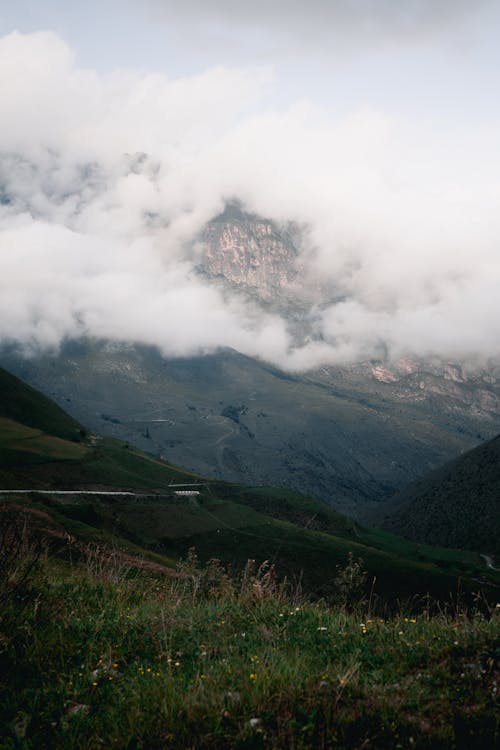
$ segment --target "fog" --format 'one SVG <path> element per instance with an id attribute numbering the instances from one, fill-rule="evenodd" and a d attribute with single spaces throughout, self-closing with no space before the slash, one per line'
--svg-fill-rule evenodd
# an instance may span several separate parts
<path id="1" fill-rule="evenodd" d="M 450 130 L 447 123 L 396 115 L 391 111 L 361 107 L 341 116 L 319 102 L 302 98 L 285 107 L 272 104 L 278 84 L 273 66 L 217 66 L 190 76 L 170 78 L 163 72 L 142 74 L 121 70 L 105 73 L 79 67 L 70 46 L 53 32 L 13 33 L 0 38 L 0 87 L 3 95 L 0 140 L 0 340 L 21 343 L 26 349 L 57 348 L 65 338 L 84 335 L 153 344 L 167 356 L 182 356 L 229 347 L 289 369 L 301 370 L 322 364 L 351 362 L 376 356 L 437 355 L 454 359 L 496 356 L 499 348 L 500 293 L 499 214 L 500 133 L 498 122 L 481 119 Z M 235 198 L 249 211 L 278 222 L 293 221 L 303 227 L 302 258 L 308 289 L 330 288 L 335 296 L 314 298 L 315 338 L 297 345 L 288 328 L 287 320 L 204 281 L 194 269 L 192 247 L 206 223 Z M 433 23 L 440 23 L 451 8 L 465 14 L 467 3 L 416 3 L 410 7 L 428 10 L 418 18 L 418 28 L 429 28 L 431 8 L 437 8 Z"/>

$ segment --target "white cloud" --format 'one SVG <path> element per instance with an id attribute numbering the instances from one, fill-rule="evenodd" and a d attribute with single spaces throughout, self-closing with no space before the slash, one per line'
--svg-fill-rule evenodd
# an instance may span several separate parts
<path id="1" fill-rule="evenodd" d="M 272 111 L 262 105 L 273 81 L 269 69 L 214 69 L 190 78 L 170 80 L 165 75 L 121 73 L 103 75 L 76 68 L 71 51 L 57 35 L 48 32 L 25 35 L 14 33 L 0 40 L 0 80 L 4 114 L 0 139 L 0 338 L 54 347 L 65 337 L 83 334 L 153 343 L 172 356 L 229 346 L 298 370 L 324 362 L 368 357 L 386 350 L 395 355 L 406 351 L 457 357 L 498 353 L 498 321 L 500 317 L 499 202 L 500 135 L 495 127 L 449 133 L 422 123 L 409 123 L 372 110 L 357 112 L 339 122 L 305 100 L 284 111 Z M 250 210 L 280 221 L 293 220 L 309 227 L 304 254 L 307 270 L 305 283 L 326 288 L 344 302 L 318 307 L 316 315 L 319 340 L 297 347 L 287 331 L 287 322 L 210 287 L 193 273 L 187 248 L 208 219 L 220 211 L 226 198 L 238 196 Z"/>

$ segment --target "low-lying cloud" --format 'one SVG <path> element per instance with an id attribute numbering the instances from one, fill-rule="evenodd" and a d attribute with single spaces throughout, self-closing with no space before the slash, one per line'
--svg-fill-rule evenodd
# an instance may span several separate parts
<path id="1" fill-rule="evenodd" d="M 268 68 L 231 69 L 220 67 L 186 79 L 171 80 L 162 74 L 137 75 L 123 71 L 105 75 L 76 67 L 69 47 L 52 32 L 28 34 L 12 34 L 0 40 L 0 83 L 3 107 L 0 147 L 0 340 L 21 342 L 26 348 L 57 347 L 65 338 L 83 335 L 154 344 L 168 356 L 182 356 L 228 346 L 289 368 L 304 369 L 323 363 L 353 361 L 386 353 L 391 357 L 409 353 L 457 358 L 498 355 L 498 321 L 500 317 L 499 201 L 500 137 L 496 128 L 450 134 L 421 123 L 399 122 L 381 112 L 363 111 L 338 121 L 310 103 L 300 102 L 283 112 L 263 107 L 274 81 Z M 297 346 L 284 319 L 210 285 L 195 273 L 190 249 L 206 222 L 236 197 L 247 209 L 277 221 L 294 221 L 306 228 L 303 252 L 308 287 L 334 290 L 335 302 L 316 296 L 315 339 Z"/>

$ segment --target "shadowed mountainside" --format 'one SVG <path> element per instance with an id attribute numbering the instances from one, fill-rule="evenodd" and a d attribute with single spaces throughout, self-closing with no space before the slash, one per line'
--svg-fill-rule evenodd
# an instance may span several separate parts
<path id="1" fill-rule="evenodd" d="M 1 360 L 10 370 L 51 397 L 83 424 L 101 434 L 114 436 L 204 476 L 236 482 L 290 487 L 325 500 L 332 506 L 355 517 L 410 482 L 498 432 L 500 420 L 496 382 L 487 382 L 481 373 L 469 376 L 456 367 L 447 368 L 408 362 L 391 369 L 376 362 L 347 368 L 329 367 L 301 375 L 285 373 L 269 365 L 228 350 L 211 355 L 174 360 L 163 358 L 155 348 L 81 340 L 65 344 L 58 355 L 45 354 L 27 359 L 4 349 Z"/>
<path id="2" fill-rule="evenodd" d="M 390 502 L 379 508 L 372 520 L 387 529 L 414 541 L 469 549 L 500 557 L 500 435 L 496 438 L 470 451 L 399 492 Z"/>

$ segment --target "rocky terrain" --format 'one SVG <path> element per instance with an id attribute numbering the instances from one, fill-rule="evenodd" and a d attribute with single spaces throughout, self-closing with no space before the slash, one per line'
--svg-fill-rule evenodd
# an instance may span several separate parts
<path id="1" fill-rule="evenodd" d="M 298 239 L 298 235 L 293 226 L 278 227 L 274 222 L 243 212 L 237 204 L 230 204 L 222 214 L 207 224 L 200 238 L 201 248 L 201 258 L 198 270 L 212 280 L 222 282 L 229 288 L 255 296 L 263 303 L 291 302 L 301 294 L 296 282 L 299 269 L 298 264 L 298 251 L 295 243 Z"/>

